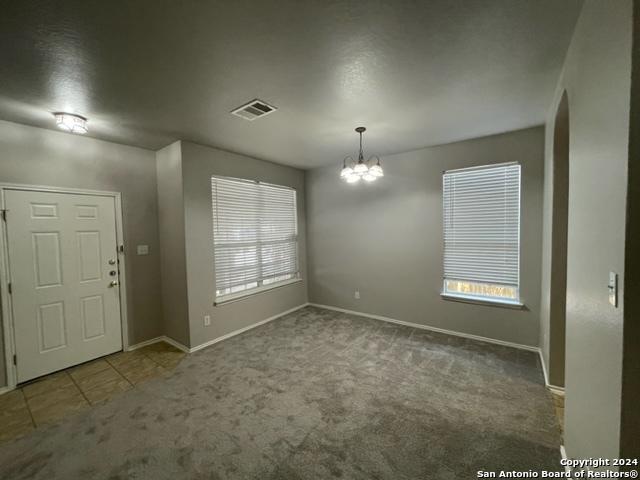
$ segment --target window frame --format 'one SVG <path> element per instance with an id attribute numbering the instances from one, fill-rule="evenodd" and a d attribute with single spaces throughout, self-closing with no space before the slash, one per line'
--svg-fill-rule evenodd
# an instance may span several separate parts
<path id="1" fill-rule="evenodd" d="M 515 309 L 524 309 L 526 305 L 522 302 L 521 289 L 521 267 L 522 255 L 521 241 L 522 219 L 522 165 L 518 162 L 503 162 L 446 170 L 442 172 L 442 197 L 443 205 L 442 210 L 443 226 L 442 230 L 443 248 L 443 275 L 440 296 L 445 300 Z M 478 280 L 463 280 L 452 278 L 447 278 L 445 275 L 444 256 L 446 247 L 445 242 L 446 233 L 445 216 L 445 196 L 444 185 L 445 175 L 451 173 L 458 171 L 488 169 L 496 167 L 505 167 L 516 164 L 519 168 L 518 197 L 518 231 L 517 240 L 518 252 L 517 275 L 517 285 L 514 286 L 516 293 L 516 298 L 501 297 L 478 294 L 466 294 L 447 290 L 447 282 L 456 281 L 479 285 L 496 286 L 507 286 Z"/>
<path id="2" fill-rule="evenodd" d="M 211 175 L 210 180 L 211 188 L 215 179 L 234 181 L 285 189 L 290 190 L 294 192 L 294 206 L 293 210 L 295 222 L 295 261 L 296 271 L 290 275 L 292 277 L 280 281 L 264 284 L 265 279 L 258 275 L 258 281 L 245 284 L 256 283 L 257 287 L 246 288 L 242 290 L 221 295 L 217 295 L 218 289 L 217 281 L 214 274 L 214 300 L 213 305 L 217 306 L 240 300 L 244 298 L 282 287 L 297 283 L 302 281 L 300 269 L 299 244 L 298 192 L 297 189 L 288 185 L 282 185 L 250 179 L 236 177 L 217 175 Z M 216 253 L 215 224 L 212 223 L 212 234 L 213 252 L 214 260 L 213 264 L 214 272 L 217 270 L 216 263 L 217 255 Z M 259 240 L 255 242 L 258 252 L 256 257 L 261 258 L 260 249 L 261 244 L 274 242 L 264 242 Z M 212 216 L 216 213 L 213 209 L 214 202 L 212 189 L 211 205 L 212 207 Z M 257 270 L 261 271 L 263 267 L 262 263 L 258 262 Z"/>

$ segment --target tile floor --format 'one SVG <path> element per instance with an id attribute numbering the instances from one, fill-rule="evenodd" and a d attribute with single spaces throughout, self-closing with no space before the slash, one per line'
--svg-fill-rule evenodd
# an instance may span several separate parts
<path id="1" fill-rule="evenodd" d="M 149 379 L 157 377 L 175 368 L 187 354 L 164 342 L 159 342 L 133 351 L 121 352 L 105 357 L 59 372 L 47 376 L 21 386 L 15 390 L 0 396 L 0 442 L 19 437 L 43 425 L 56 422 L 66 416 L 106 401 L 115 395 L 128 390 Z"/>
<path id="2" fill-rule="evenodd" d="M 553 401 L 556 415 L 559 423 L 561 435 L 562 437 L 564 434 L 564 402 L 565 398 L 563 394 L 552 393 Z"/>

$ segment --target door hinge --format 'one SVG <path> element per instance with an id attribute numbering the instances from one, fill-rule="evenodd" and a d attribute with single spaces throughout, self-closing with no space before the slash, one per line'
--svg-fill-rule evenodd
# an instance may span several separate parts
<path id="1" fill-rule="evenodd" d="M 17 365 L 17 356 L 15 353 L 13 356 L 13 364 L 16 365 Z"/>
<path id="2" fill-rule="evenodd" d="M 12 294 L 12 284 L 10 281 L 7 285 L 8 289 L 8 293 L 11 294 Z"/>
<path id="3" fill-rule="evenodd" d="M 3 210 L 0 210 L 2 218 L 2 220 L 6 222 L 7 220 L 7 210 L 5 209 L 1 209 Z"/>

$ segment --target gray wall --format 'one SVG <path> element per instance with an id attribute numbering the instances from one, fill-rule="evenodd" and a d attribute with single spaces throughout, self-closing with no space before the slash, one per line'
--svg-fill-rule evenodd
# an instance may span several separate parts
<path id="1" fill-rule="evenodd" d="M 409 152 L 384 158 L 385 177 L 376 183 L 352 185 L 344 183 L 338 178 L 340 165 L 308 171 L 306 184 L 308 225 L 309 295 L 311 302 L 385 316 L 400 320 L 532 346 L 538 346 L 541 248 L 541 228 L 544 133 L 542 126 L 529 129 Z M 443 259 L 442 210 L 442 170 L 511 161 L 522 163 L 521 296 L 528 309 L 520 310 L 447 301 L 441 298 Z M 354 300 L 355 289 L 360 289 L 361 300 Z"/>
<path id="2" fill-rule="evenodd" d="M 157 216 L 155 158 L 153 152 L 79 136 L 0 121 L 0 182 L 115 191 L 122 193 L 125 250 L 127 270 L 127 286 L 129 341 L 133 344 L 162 334 L 160 294 L 159 246 Z M 146 256 L 136 256 L 136 244 L 146 244 L 150 246 L 150 254 Z M 0 386 L 5 384 L 4 352 L 0 356 Z"/>
<path id="3" fill-rule="evenodd" d="M 303 171 L 197 144 L 182 142 L 187 275 L 190 334 L 190 346 L 196 346 L 290 309 L 307 302 L 305 196 Z M 215 296 L 211 186 L 210 179 L 212 175 L 228 176 L 262 181 L 291 187 L 297 189 L 299 233 L 299 253 L 302 281 L 247 297 L 238 301 L 214 307 L 213 303 Z M 205 327 L 203 321 L 204 315 L 211 315 L 211 326 Z"/>
<path id="4" fill-rule="evenodd" d="M 176 142 L 156 152 L 156 156 L 158 208 L 159 214 L 159 233 L 162 240 L 160 247 L 160 259 L 162 279 L 162 302 L 164 314 L 163 325 L 165 334 L 184 345 L 189 345 L 188 309 L 186 267 L 183 189 L 181 143 Z"/>
<path id="5" fill-rule="evenodd" d="M 632 26 L 632 2 L 628 0 L 615 1 L 587 0 L 577 24 L 547 123 L 547 138 L 552 138 L 553 117 L 562 92 L 567 89 L 570 125 L 569 210 L 567 271 L 565 446 L 570 457 L 617 457 L 619 453 L 624 292 L 625 202 L 627 179 Z M 620 305 L 617 309 L 608 304 L 607 286 L 609 270 L 620 275 Z M 548 352 L 548 318 L 542 317 L 543 347 Z M 552 151 L 547 147 L 546 172 L 552 171 Z M 552 213 L 547 211 L 545 217 L 548 226 Z M 549 250 L 543 261 L 550 264 Z M 545 237 L 551 233 L 547 227 Z"/>

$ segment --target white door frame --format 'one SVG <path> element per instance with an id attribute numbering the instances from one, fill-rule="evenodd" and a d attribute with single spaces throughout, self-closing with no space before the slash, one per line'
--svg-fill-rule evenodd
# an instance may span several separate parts
<path id="1" fill-rule="evenodd" d="M 126 258 L 123 247 L 124 243 L 122 213 L 121 193 L 117 192 L 30 185 L 4 183 L 0 183 L 0 210 L 6 210 L 5 191 L 12 190 L 29 191 L 68 194 L 76 194 L 94 196 L 107 196 L 115 199 L 116 238 L 119 262 L 120 304 L 120 309 L 123 351 L 129 348 L 126 288 Z M 14 321 L 11 295 L 9 293 L 8 286 L 10 274 L 9 269 L 9 256 L 7 230 L 7 222 L 0 220 L 0 299 L 2 303 L 2 311 L 1 309 L 7 383 L 7 387 L 0 387 L 0 392 L 14 390 L 17 384 L 17 370 L 13 360 L 15 354 Z M 7 212 L 8 220 L 12 212 Z"/>

